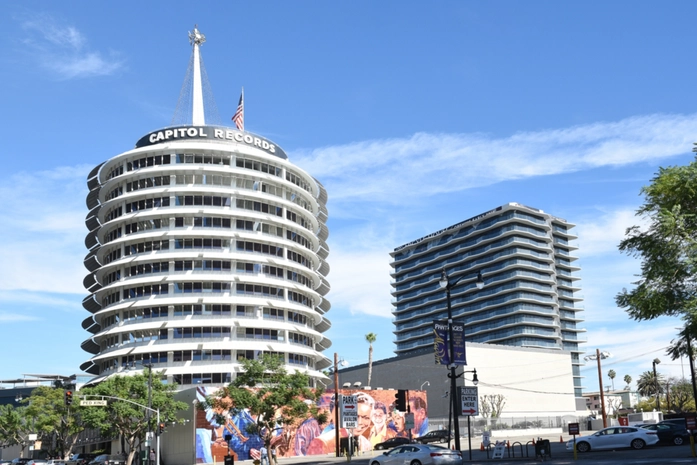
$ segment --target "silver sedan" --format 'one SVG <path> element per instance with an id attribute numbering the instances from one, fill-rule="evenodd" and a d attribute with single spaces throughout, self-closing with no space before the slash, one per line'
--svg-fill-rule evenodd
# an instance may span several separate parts
<path id="1" fill-rule="evenodd" d="M 460 465 L 462 462 L 462 456 L 460 452 L 433 445 L 409 444 L 408 445 L 400 446 L 370 460 L 370 465 L 435 465 L 456 464 Z"/>

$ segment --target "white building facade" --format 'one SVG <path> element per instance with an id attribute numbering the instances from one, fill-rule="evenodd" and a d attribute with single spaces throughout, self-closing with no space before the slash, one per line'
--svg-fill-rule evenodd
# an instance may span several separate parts
<path id="1" fill-rule="evenodd" d="M 581 397 L 580 353 L 579 344 L 585 342 L 584 329 L 578 325 L 583 321 L 578 272 L 580 268 L 575 264 L 573 224 L 537 209 L 514 203 L 509 203 L 399 247 L 392 252 L 395 340 L 397 355 L 416 354 L 434 349 L 433 321 L 447 322 L 446 294 L 439 283 L 443 269 L 447 272 L 450 281 L 459 283 L 451 290 L 451 304 L 454 323 L 464 323 L 467 344 L 473 342 L 568 351 L 574 379 L 576 397 Z M 480 290 L 476 283 L 479 274 L 484 281 Z"/>
<path id="2" fill-rule="evenodd" d="M 89 272 L 83 283 L 90 293 L 82 304 L 90 313 L 82 325 L 91 335 L 81 345 L 92 357 L 80 367 L 100 379 L 134 366 L 137 371 L 148 365 L 181 386 L 229 383 L 241 367 L 240 362 L 267 353 L 282 356 L 288 369 L 306 371 L 314 380 L 327 378 L 320 372 L 331 364 L 322 352 L 332 344 L 323 334 L 331 326 L 325 315 L 331 306 L 324 296 L 328 293 L 327 192 L 315 178 L 291 163 L 283 150 L 269 139 L 235 128 L 207 125 L 202 101 L 199 56 L 202 35 L 196 30 L 192 37 L 194 69 L 192 123 L 156 130 L 139 139 L 134 149 L 120 154 L 97 166 L 88 176 L 87 255 L 84 263 Z"/>

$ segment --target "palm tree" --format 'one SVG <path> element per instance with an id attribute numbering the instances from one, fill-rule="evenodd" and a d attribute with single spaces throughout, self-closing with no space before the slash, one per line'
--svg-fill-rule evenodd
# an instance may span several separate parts
<path id="1" fill-rule="evenodd" d="M 612 389 L 614 392 L 614 379 L 616 376 L 616 372 L 612 369 L 610 369 L 608 373 L 608 377 L 611 379 L 612 385 Z"/>
<path id="2" fill-rule="evenodd" d="M 627 386 L 626 388 L 629 389 L 632 379 L 633 378 L 629 375 L 625 375 L 624 378 L 624 380 Z"/>
<path id="3" fill-rule="evenodd" d="M 663 392 L 662 385 L 664 384 L 663 375 L 657 374 L 655 379 L 653 371 L 644 371 L 637 381 L 637 390 L 640 395 L 646 397 L 659 395 Z"/>
<path id="4" fill-rule="evenodd" d="M 373 348 L 372 343 L 376 341 L 377 335 L 371 332 L 365 335 L 365 339 L 369 344 L 369 348 L 368 371 L 368 385 L 370 386 L 372 374 L 372 362 Z"/>

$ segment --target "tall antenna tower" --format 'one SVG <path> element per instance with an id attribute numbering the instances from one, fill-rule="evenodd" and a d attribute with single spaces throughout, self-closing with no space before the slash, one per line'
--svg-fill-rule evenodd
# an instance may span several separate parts
<path id="1" fill-rule="evenodd" d="M 184 81 L 180 93 L 177 105 L 171 122 L 171 126 L 184 125 L 194 125 L 198 126 L 207 124 L 222 125 L 222 121 L 218 112 L 210 85 L 200 52 L 201 45 L 206 42 L 205 35 L 200 32 L 196 25 L 193 31 L 188 34 L 190 45 L 192 45 L 192 52 Z"/>

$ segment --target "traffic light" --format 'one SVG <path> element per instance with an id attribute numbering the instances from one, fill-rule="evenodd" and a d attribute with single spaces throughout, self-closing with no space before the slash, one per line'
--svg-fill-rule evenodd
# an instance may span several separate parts
<path id="1" fill-rule="evenodd" d="M 65 403 L 66 406 L 70 406 L 72 404 L 73 400 L 73 392 L 69 390 L 66 390 L 64 399 Z"/>
<path id="2" fill-rule="evenodd" d="M 395 407 L 398 411 L 403 412 L 407 412 L 407 390 L 403 390 L 399 389 L 395 395 Z"/>
<path id="3" fill-rule="evenodd" d="M 162 434 L 165 430 L 165 423 L 161 422 L 160 424 L 159 422 L 158 430 L 159 434 Z"/>

